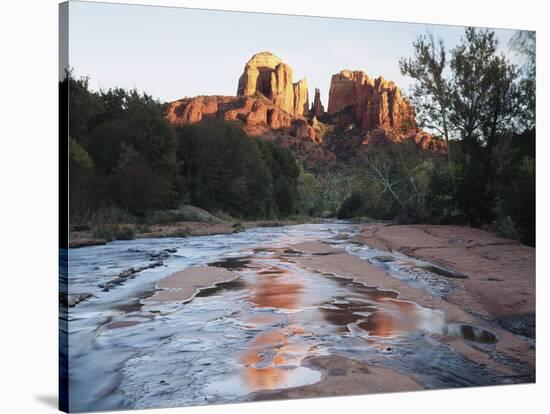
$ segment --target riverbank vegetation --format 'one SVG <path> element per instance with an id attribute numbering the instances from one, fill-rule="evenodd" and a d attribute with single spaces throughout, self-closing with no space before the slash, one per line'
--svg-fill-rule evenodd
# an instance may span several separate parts
<path id="1" fill-rule="evenodd" d="M 430 34 L 419 37 L 413 44 L 413 56 L 399 61 L 401 72 L 414 81 L 409 95 L 416 109 L 418 125 L 447 142 L 447 152 L 427 152 L 418 150 L 414 143 L 392 143 L 365 145 L 354 158 L 322 172 L 305 170 L 292 151 L 264 138 L 248 137 L 237 122 L 211 120 L 173 128 L 164 118 L 164 105 L 145 93 L 117 88 L 98 92 L 90 90 L 86 78 L 76 78 L 69 74 L 59 86 L 69 101 L 69 167 L 70 219 L 72 230 L 93 230 L 97 236 L 122 237 L 168 217 L 182 205 L 197 206 L 226 221 L 280 219 L 296 216 L 387 219 L 407 223 L 465 224 L 490 229 L 503 236 L 535 245 L 535 38 L 532 32 L 518 32 L 511 43 L 523 63 L 518 67 L 497 51 L 498 43 L 493 32 L 468 28 L 459 44 L 450 51 Z M 132 223 L 131 231 L 120 223 Z"/>
<path id="2" fill-rule="evenodd" d="M 365 215 L 376 218 L 397 219 L 402 222 L 417 222 L 467 224 L 476 227 L 486 227 L 505 237 L 517 239 L 531 246 L 535 243 L 535 32 L 517 32 L 510 45 L 523 61 L 521 67 L 510 63 L 506 57 L 498 52 L 498 42 L 493 31 L 467 28 L 460 43 L 448 52 L 444 42 L 429 34 L 418 37 L 413 46 L 413 57 L 400 59 L 401 74 L 411 77 L 414 82 L 409 95 L 416 109 L 418 125 L 447 141 L 446 154 L 432 154 L 420 151 L 409 143 L 394 143 L 381 146 L 367 146 L 358 157 L 354 167 L 354 181 L 349 195 L 339 210 L 339 216 L 343 218 Z"/>
<path id="3" fill-rule="evenodd" d="M 275 219 L 313 212 L 312 200 L 316 195 L 317 178 L 303 171 L 292 152 L 269 141 L 247 136 L 238 123 L 214 120 L 173 128 L 163 118 L 163 105 L 145 94 L 119 89 L 96 92 L 89 90 L 87 78 L 76 79 L 69 75 L 60 86 L 66 89 L 70 104 L 69 144 L 70 194 L 70 216 L 73 229 L 98 227 L 101 233 L 106 225 L 124 223 L 158 223 L 161 217 L 167 217 L 167 211 L 189 204 L 200 207 L 225 219 Z"/>

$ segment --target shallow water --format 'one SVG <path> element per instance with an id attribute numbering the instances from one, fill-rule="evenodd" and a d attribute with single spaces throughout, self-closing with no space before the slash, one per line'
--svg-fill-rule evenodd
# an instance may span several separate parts
<path id="1" fill-rule="evenodd" d="M 253 392 L 309 384 L 319 381 L 322 373 L 302 365 L 304 358 L 319 355 L 336 355 L 352 357 L 409 374 L 425 386 L 432 388 L 493 384 L 503 382 L 494 372 L 466 360 L 438 339 L 443 335 L 456 335 L 491 346 L 493 333 L 446 322 L 443 312 L 422 307 L 414 303 L 401 300 L 398 292 L 367 286 L 333 275 L 307 270 L 292 261 L 294 253 L 285 250 L 289 246 L 303 241 L 324 239 L 350 252 L 355 248 L 344 240 L 357 232 L 358 226 L 335 223 L 252 229 L 238 234 L 168 239 L 151 239 L 111 243 L 107 245 L 69 250 L 69 288 L 72 293 L 92 292 L 95 297 L 70 309 L 69 318 L 70 341 L 69 346 L 71 409 L 76 411 L 108 409 L 157 407 L 243 401 Z M 140 299 L 150 294 L 159 279 L 178 270 L 207 263 L 228 268 L 240 275 L 238 279 L 203 290 L 189 303 L 141 304 Z M 123 270 L 149 262 L 152 252 L 160 252 L 167 249 L 173 251 L 163 259 L 163 266 L 145 270 L 123 284 L 104 293 L 97 285 L 114 277 Z M 394 263 L 390 269 L 396 277 L 404 278 L 407 272 Z M 368 260 L 374 253 L 362 248 L 361 255 Z M 424 278 L 421 282 L 431 286 Z"/>

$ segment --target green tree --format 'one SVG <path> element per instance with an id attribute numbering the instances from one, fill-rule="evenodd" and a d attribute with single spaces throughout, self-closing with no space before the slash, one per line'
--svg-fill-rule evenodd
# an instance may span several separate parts
<path id="1" fill-rule="evenodd" d="M 525 106 L 520 112 L 524 117 L 524 121 L 527 125 L 528 129 L 534 128 L 536 120 L 536 32 L 532 31 L 517 31 L 510 41 L 510 46 L 522 59 L 522 66 L 521 70 L 523 77 L 521 81 L 520 88 L 524 95 L 524 100 Z"/>
<path id="2" fill-rule="evenodd" d="M 433 160 L 429 155 L 419 151 L 414 143 L 407 142 L 405 143 L 389 143 L 379 146 L 373 145 L 366 148 L 362 152 L 358 161 L 357 169 L 362 178 L 361 183 L 361 192 L 366 205 L 363 210 L 370 216 L 377 218 L 384 218 L 397 217 L 401 220 L 408 221 L 426 221 L 431 215 L 429 207 L 431 181 L 434 168 Z"/>
<path id="3" fill-rule="evenodd" d="M 511 44 L 525 59 L 524 68 L 520 69 L 509 62 L 505 55 L 497 53 L 498 41 L 493 31 L 466 28 L 460 43 L 451 50 L 448 64 L 443 42 L 434 40 L 431 34 L 421 36 L 413 43 L 414 57 L 410 59 L 401 59 L 401 71 L 415 80 L 411 97 L 416 106 L 424 126 L 436 131 L 447 131 L 448 166 L 444 167 L 435 160 L 430 190 L 426 200 L 431 212 L 431 219 L 442 222 L 462 221 L 478 227 L 498 220 L 508 229 L 520 222 L 523 229 L 533 228 L 534 216 L 531 212 L 531 201 L 534 197 L 534 186 L 529 185 L 529 162 L 516 155 L 517 151 L 503 151 L 503 144 L 510 138 L 514 143 L 529 142 L 522 135 L 534 129 L 534 72 L 535 40 L 533 32 L 519 32 L 512 40 Z M 525 186 L 520 193 L 525 195 L 514 199 L 529 211 L 530 219 L 521 216 L 519 208 L 509 198 L 509 187 L 520 180 L 521 175 Z M 521 171 L 503 168 L 511 163 L 524 166 Z"/>
<path id="4" fill-rule="evenodd" d="M 515 129 L 516 111 L 519 97 L 517 90 L 518 71 L 515 66 L 510 64 L 505 57 L 496 53 L 498 42 L 493 31 L 467 28 L 461 43 L 452 50 L 450 87 L 451 91 L 451 113 L 450 118 L 454 128 L 464 142 L 463 149 L 466 155 L 465 162 L 469 163 L 476 146 L 482 143 L 492 147 L 496 136 L 506 130 Z"/>
<path id="5" fill-rule="evenodd" d="M 69 129 L 69 160 L 71 212 L 85 220 L 103 209 L 117 207 L 129 210 L 134 214 L 145 214 L 145 210 L 173 205 L 185 195 L 185 189 L 178 173 L 178 162 L 176 158 L 175 133 L 163 116 L 163 106 L 147 94 L 141 94 L 134 90 L 128 91 L 118 88 L 97 92 L 89 90 L 87 78 L 75 79 L 69 71 L 67 77 L 59 86 L 68 85 Z"/>
<path id="6" fill-rule="evenodd" d="M 182 172 L 189 186 L 191 203 L 211 211 L 222 210 L 239 217 L 265 217 L 275 211 L 273 192 L 274 187 L 270 165 L 267 161 L 261 143 L 256 139 L 248 137 L 237 123 L 217 120 L 213 120 L 179 127 L 176 131 L 178 143 L 178 157 L 182 162 Z"/>
<path id="7" fill-rule="evenodd" d="M 401 58 L 399 62 L 401 73 L 416 80 L 411 89 L 411 99 L 415 107 L 418 122 L 421 127 L 434 131 L 445 138 L 448 145 L 451 132 L 449 122 L 450 102 L 449 98 L 450 92 L 448 81 L 443 74 L 447 64 L 447 55 L 443 40 L 434 38 L 433 33 L 429 32 L 428 34 L 419 36 L 413 43 L 414 58 Z"/>
<path id="8" fill-rule="evenodd" d="M 132 154 L 124 157 L 124 161 L 119 164 L 116 170 L 110 177 L 110 183 L 111 197 L 116 203 L 119 206 L 136 216 L 144 216 L 148 211 L 170 207 L 170 201 L 171 183 L 169 178 L 155 171 L 140 154 L 132 150 Z"/>
<path id="9" fill-rule="evenodd" d="M 323 211 L 322 190 L 322 186 L 320 181 L 314 174 L 306 172 L 302 169 L 300 169 L 297 191 L 298 193 L 298 204 L 297 209 L 301 214 L 312 215 L 320 215 Z"/>

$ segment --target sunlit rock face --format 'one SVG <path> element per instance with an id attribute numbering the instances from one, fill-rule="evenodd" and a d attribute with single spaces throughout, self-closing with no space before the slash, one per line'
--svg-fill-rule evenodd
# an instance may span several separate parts
<path id="1" fill-rule="evenodd" d="M 176 125 L 186 124 L 198 122 L 207 117 L 215 115 L 218 111 L 219 105 L 232 100 L 232 97 L 204 96 L 200 96 L 193 98 L 186 98 L 176 101 L 170 103 L 165 114 L 165 117 L 171 124 Z"/>
<path id="2" fill-rule="evenodd" d="M 246 64 L 243 73 L 239 79 L 237 94 L 239 96 L 256 96 L 260 94 L 271 100 L 277 107 L 294 116 L 302 116 L 308 113 L 308 91 L 306 79 L 293 83 L 293 72 L 292 68 L 270 52 L 265 51 L 255 54 Z"/>
<path id="3" fill-rule="evenodd" d="M 272 98 L 273 89 L 278 87 L 271 82 L 276 82 L 276 76 L 271 76 L 275 74 L 276 67 L 283 63 L 281 59 L 269 52 L 265 51 L 256 54 L 247 62 L 238 83 L 237 95 L 242 96 L 252 96 L 259 92 L 268 98 Z M 284 71 L 292 77 L 292 70 L 285 64 L 285 68 L 281 67 L 280 74 Z"/>
<path id="4" fill-rule="evenodd" d="M 361 128 L 364 134 L 361 144 L 382 144 L 386 142 L 395 142 L 414 141 L 419 149 L 427 151 L 434 151 L 441 152 L 446 150 L 445 143 L 417 127 L 413 105 L 402 94 L 400 89 L 392 82 L 381 77 L 375 78 L 370 77 L 362 71 L 344 70 L 332 76 L 329 94 L 328 114 L 332 123 L 339 126 L 355 125 Z"/>
<path id="5" fill-rule="evenodd" d="M 445 151 L 445 144 L 424 131 L 416 127 L 414 109 L 395 84 L 381 77 L 371 78 L 362 71 L 344 70 L 332 76 L 327 112 L 321 101 L 319 89 L 315 89 L 313 105 L 309 108 L 308 85 L 306 79 L 293 82 L 293 69 L 270 51 L 258 52 L 245 64 L 243 72 L 239 78 L 236 96 L 200 96 L 178 100 L 168 104 L 165 117 L 173 125 L 189 124 L 212 118 L 241 122 L 248 135 L 271 136 L 277 135 L 279 140 L 295 148 L 301 148 L 305 142 L 317 145 L 323 144 L 327 132 L 330 128 L 353 127 L 352 137 L 336 144 L 338 148 L 346 145 L 346 151 L 353 154 L 362 145 L 374 143 L 414 141 L 420 150 Z"/>
<path id="6" fill-rule="evenodd" d="M 241 97 L 211 96 L 204 97 L 187 98 L 170 103 L 166 111 L 165 118 L 173 125 L 182 125 L 194 123 L 207 119 L 219 118 L 229 121 L 241 121 L 246 132 L 252 135 L 261 135 L 272 129 L 290 128 L 294 119 L 292 115 L 284 111 L 270 100 L 263 97 Z"/>
<path id="7" fill-rule="evenodd" d="M 378 128 L 405 130 L 414 128 L 415 122 L 414 111 L 412 106 L 407 99 L 403 97 L 399 88 L 391 81 L 387 81 L 383 77 L 371 78 L 362 71 L 344 70 L 332 76 L 329 96 L 328 113 L 333 116 L 345 111 L 349 120 L 359 125 L 366 130 Z M 346 118 L 341 116 L 335 118 L 342 120 Z"/>
<path id="8" fill-rule="evenodd" d="M 200 96 L 192 98 L 187 98 L 172 102 L 168 106 L 165 117 L 173 126 L 198 122 L 210 118 L 216 118 L 241 121 L 246 132 L 252 135 L 263 135 L 274 130 L 284 130 L 298 138 L 305 138 L 316 142 L 320 139 L 315 134 L 318 129 L 306 117 L 309 112 L 308 86 L 305 78 L 294 83 L 292 68 L 275 55 L 269 52 L 261 52 L 254 55 L 246 64 L 238 82 L 237 96 Z"/>
<path id="9" fill-rule="evenodd" d="M 308 87 L 306 78 L 299 81 L 293 84 L 294 98 L 294 114 L 297 116 L 304 116 L 308 114 L 309 110 L 309 106 Z"/>

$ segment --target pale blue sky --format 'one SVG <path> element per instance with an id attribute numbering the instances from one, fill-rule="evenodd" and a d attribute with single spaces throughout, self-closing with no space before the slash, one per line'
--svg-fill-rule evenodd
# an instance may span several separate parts
<path id="1" fill-rule="evenodd" d="M 256 52 L 268 50 L 280 57 L 294 69 L 294 82 L 306 76 L 308 82 L 311 102 L 315 86 L 320 88 L 323 103 L 326 108 L 331 75 L 343 69 L 359 69 L 374 77 L 381 75 L 396 82 L 406 93 L 411 80 L 399 74 L 398 59 L 412 54 L 412 42 L 418 35 L 430 30 L 450 48 L 457 43 L 463 32 L 463 27 L 358 20 L 232 12 L 71 1 L 69 15 L 69 63 L 77 76 L 89 76 L 92 89 L 116 87 L 135 88 L 163 101 L 170 101 L 187 96 L 204 95 L 235 95 L 238 79 L 246 62 Z M 514 30 L 495 30 L 505 52 Z"/>

